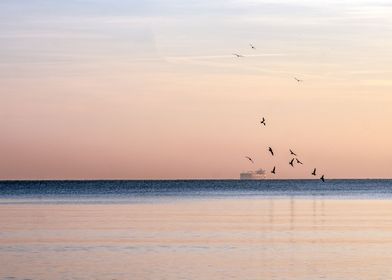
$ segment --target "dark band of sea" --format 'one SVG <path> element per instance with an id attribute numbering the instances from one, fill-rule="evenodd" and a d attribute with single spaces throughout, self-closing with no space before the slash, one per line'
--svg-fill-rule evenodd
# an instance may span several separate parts
<path id="1" fill-rule="evenodd" d="M 0 181 L 0 204 L 17 203 L 135 203 L 159 199 L 161 201 L 167 199 L 171 200 L 175 199 L 232 198 L 261 198 L 266 197 L 285 198 L 289 197 L 308 198 L 320 197 L 338 199 L 392 199 L 392 179 L 331 179 L 324 183 L 319 180 L 66 180 Z"/>

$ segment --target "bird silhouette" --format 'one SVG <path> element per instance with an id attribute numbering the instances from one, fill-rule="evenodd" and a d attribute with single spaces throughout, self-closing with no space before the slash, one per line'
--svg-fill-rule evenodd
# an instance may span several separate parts
<path id="1" fill-rule="evenodd" d="M 259 122 L 264 125 L 265 126 L 266 126 L 266 122 L 264 121 L 266 121 L 264 117 L 261 119 L 263 120 Z"/>
<path id="2" fill-rule="evenodd" d="M 250 43 L 251 44 L 249 44 L 251 48 L 255 50 L 256 48 L 254 45 Z"/>
<path id="3" fill-rule="evenodd" d="M 304 81 L 295 77 L 293 78 L 298 82 L 302 82 Z"/>
<path id="4" fill-rule="evenodd" d="M 272 156 L 274 156 L 274 153 L 271 147 L 268 148 L 270 149 L 268 149 Z"/>
<path id="5" fill-rule="evenodd" d="M 274 166 L 272 171 L 270 172 L 273 174 L 275 174 L 276 167 Z"/>
<path id="6" fill-rule="evenodd" d="M 296 162 L 299 164 L 304 164 L 297 158 L 296 157 Z"/>
<path id="7" fill-rule="evenodd" d="M 324 183 L 325 181 L 324 176 L 323 174 L 320 178 Z"/>
<path id="8" fill-rule="evenodd" d="M 313 172 L 311 174 L 314 176 L 316 176 L 316 168 L 314 168 Z"/>
<path id="9" fill-rule="evenodd" d="M 290 148 L 289 150 L 291 155 L 297 156 L 296 152 L 295 154 Z"/>
<path id="10" fill-rule="evenodd" d="M 243 56 L 243 55 L 236 53 L 232 53 L 232 55 L 236 56 L 238 58 L 242 58 Z"/>
<path id="11" fill-rule="evenodd" d="M 253 158 L 251 158 L 247 156 L 244 158 L 246 158 L 253 163 L 254 163 L 252 159 Z"/>
<path id="12" fill-rule="evenodd" d="M 293 165 L 294 161 L 294 157 L 289 163 L 292 167 L 294 167 L 294 163 Z"/>

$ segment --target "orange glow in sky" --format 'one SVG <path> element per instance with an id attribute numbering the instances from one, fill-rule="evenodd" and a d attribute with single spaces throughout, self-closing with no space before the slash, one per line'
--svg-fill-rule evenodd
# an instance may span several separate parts
<path id="1" fill-rule="evenodd" d="M 32 3 L 5 0 L 0 3 L 0 169 L 0 179 L 112 179 L 238 178 L 240 171 L 277 166 L 277 178 L 309 178 L 314 166 L 329 178 L 391 178 L 392 140 L 392 52 L 392 6 L 372 1 L 239 1 L 201 1 L 187 3 L 179 0 L 167 1 L 37 1 Z M 304 165 L 293 168 L 289 166 L 289 147 L 297 152 Z M 262 117 L 267 118 L 267 126 L 262 127 L 259 122 Z M 276 156 L 270 157 L 268 146 L 274 149 Z M 254 158 L 255 165 L 246 160 L 245 155 Z M 241 53 L 244 57 L 236 58 L 231 53 Z M 295 82 L 294 77 L 304 79 L 302 83 Z"/>

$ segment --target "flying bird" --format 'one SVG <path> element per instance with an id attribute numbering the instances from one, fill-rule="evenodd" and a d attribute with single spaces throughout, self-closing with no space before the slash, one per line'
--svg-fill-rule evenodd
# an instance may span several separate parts
<path id="1" fill-rule="evenodd" d="M 253 159 L 247 156 L 244 158 L 246 158 L 253 163 L 255 162 L 252 160 Z"/>
<path id="2" fill-rule="evenodd" d="M 324 182 L 325 182 L 324 175 L 322 175 L 320 179 Z"/>
<path id="3" fill-rule="evenodd" d="M 297 158 L 296 157 L 296 162 L 299 164 L 304 164 Z"/>
<path id="4" fill-rule="evenodd" d="M 294 167 L 294 163 L 293 165 L 294 161 L 294 157 L 289 163 L 292 167 Z"/>
<path id="5" fill-rule="evenodd" d="M 274 156 L 274 153 L 271 147 L 268 148 L 270 149 L 268 149 L 272 156 Z"/>
<path id="6" fill-rule="evenodd" d="M 316 168 L 314 168 L 313 172 L 311 174 L 314 176 L 316 176 Z"/>
<path id="7" fill-rule="evenodd" d="M 249 44 L 251 48 L 255 50 L 256 48 L 254 45 L 250 43 L 251 44 Z"/>
<path id="8" fill-rule="evenodd" d="M 276 167 L 274 166 L 272 171 L 270 172 L 273 174 L 275 174 Z"/>
<path id="9" fill-rule="evenodd" d="M 298 82 L 302 82 L 304 81 L 295 77 L 293 78 Z"/>
<path id="10" fill-rule="evenodd" d="M 290 148 L 289 150 L 291 155 L 297 156 L 296 152 L 295 154 Z"/>
<path id="11" fill-rule="evenodd" d="M 263 116 L 262 121 L 259 122 L 265 126 L 266 126 L 266 124 L 265 119 Z"/>
<path id="12" fill-rule="evenodd" d="M 237 56 L 235 57 L 239 58 L 243 57 L 243 55 L 236 53 L 232 53 L 232 55 Z"/>

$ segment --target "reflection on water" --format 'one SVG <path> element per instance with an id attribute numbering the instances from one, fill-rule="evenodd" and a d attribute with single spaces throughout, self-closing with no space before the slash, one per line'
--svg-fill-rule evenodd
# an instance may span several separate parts
<path id="1" fill-rule="evenodd" d="M 392 275 L 390 264 L 392 260 L 392 200 L 338 200 L 317 196 L 301 199 L 292 196 L 285 199 L 270 198 L 244 199 L 213 199 L 160 201 L 136 204 L 63 204 L 59 205 L 47 204 L 0 205 L 0 279 L 9 277 L 37 279 L 68 279 L 72 278 L 93 279 L 390 279 Z"/>

